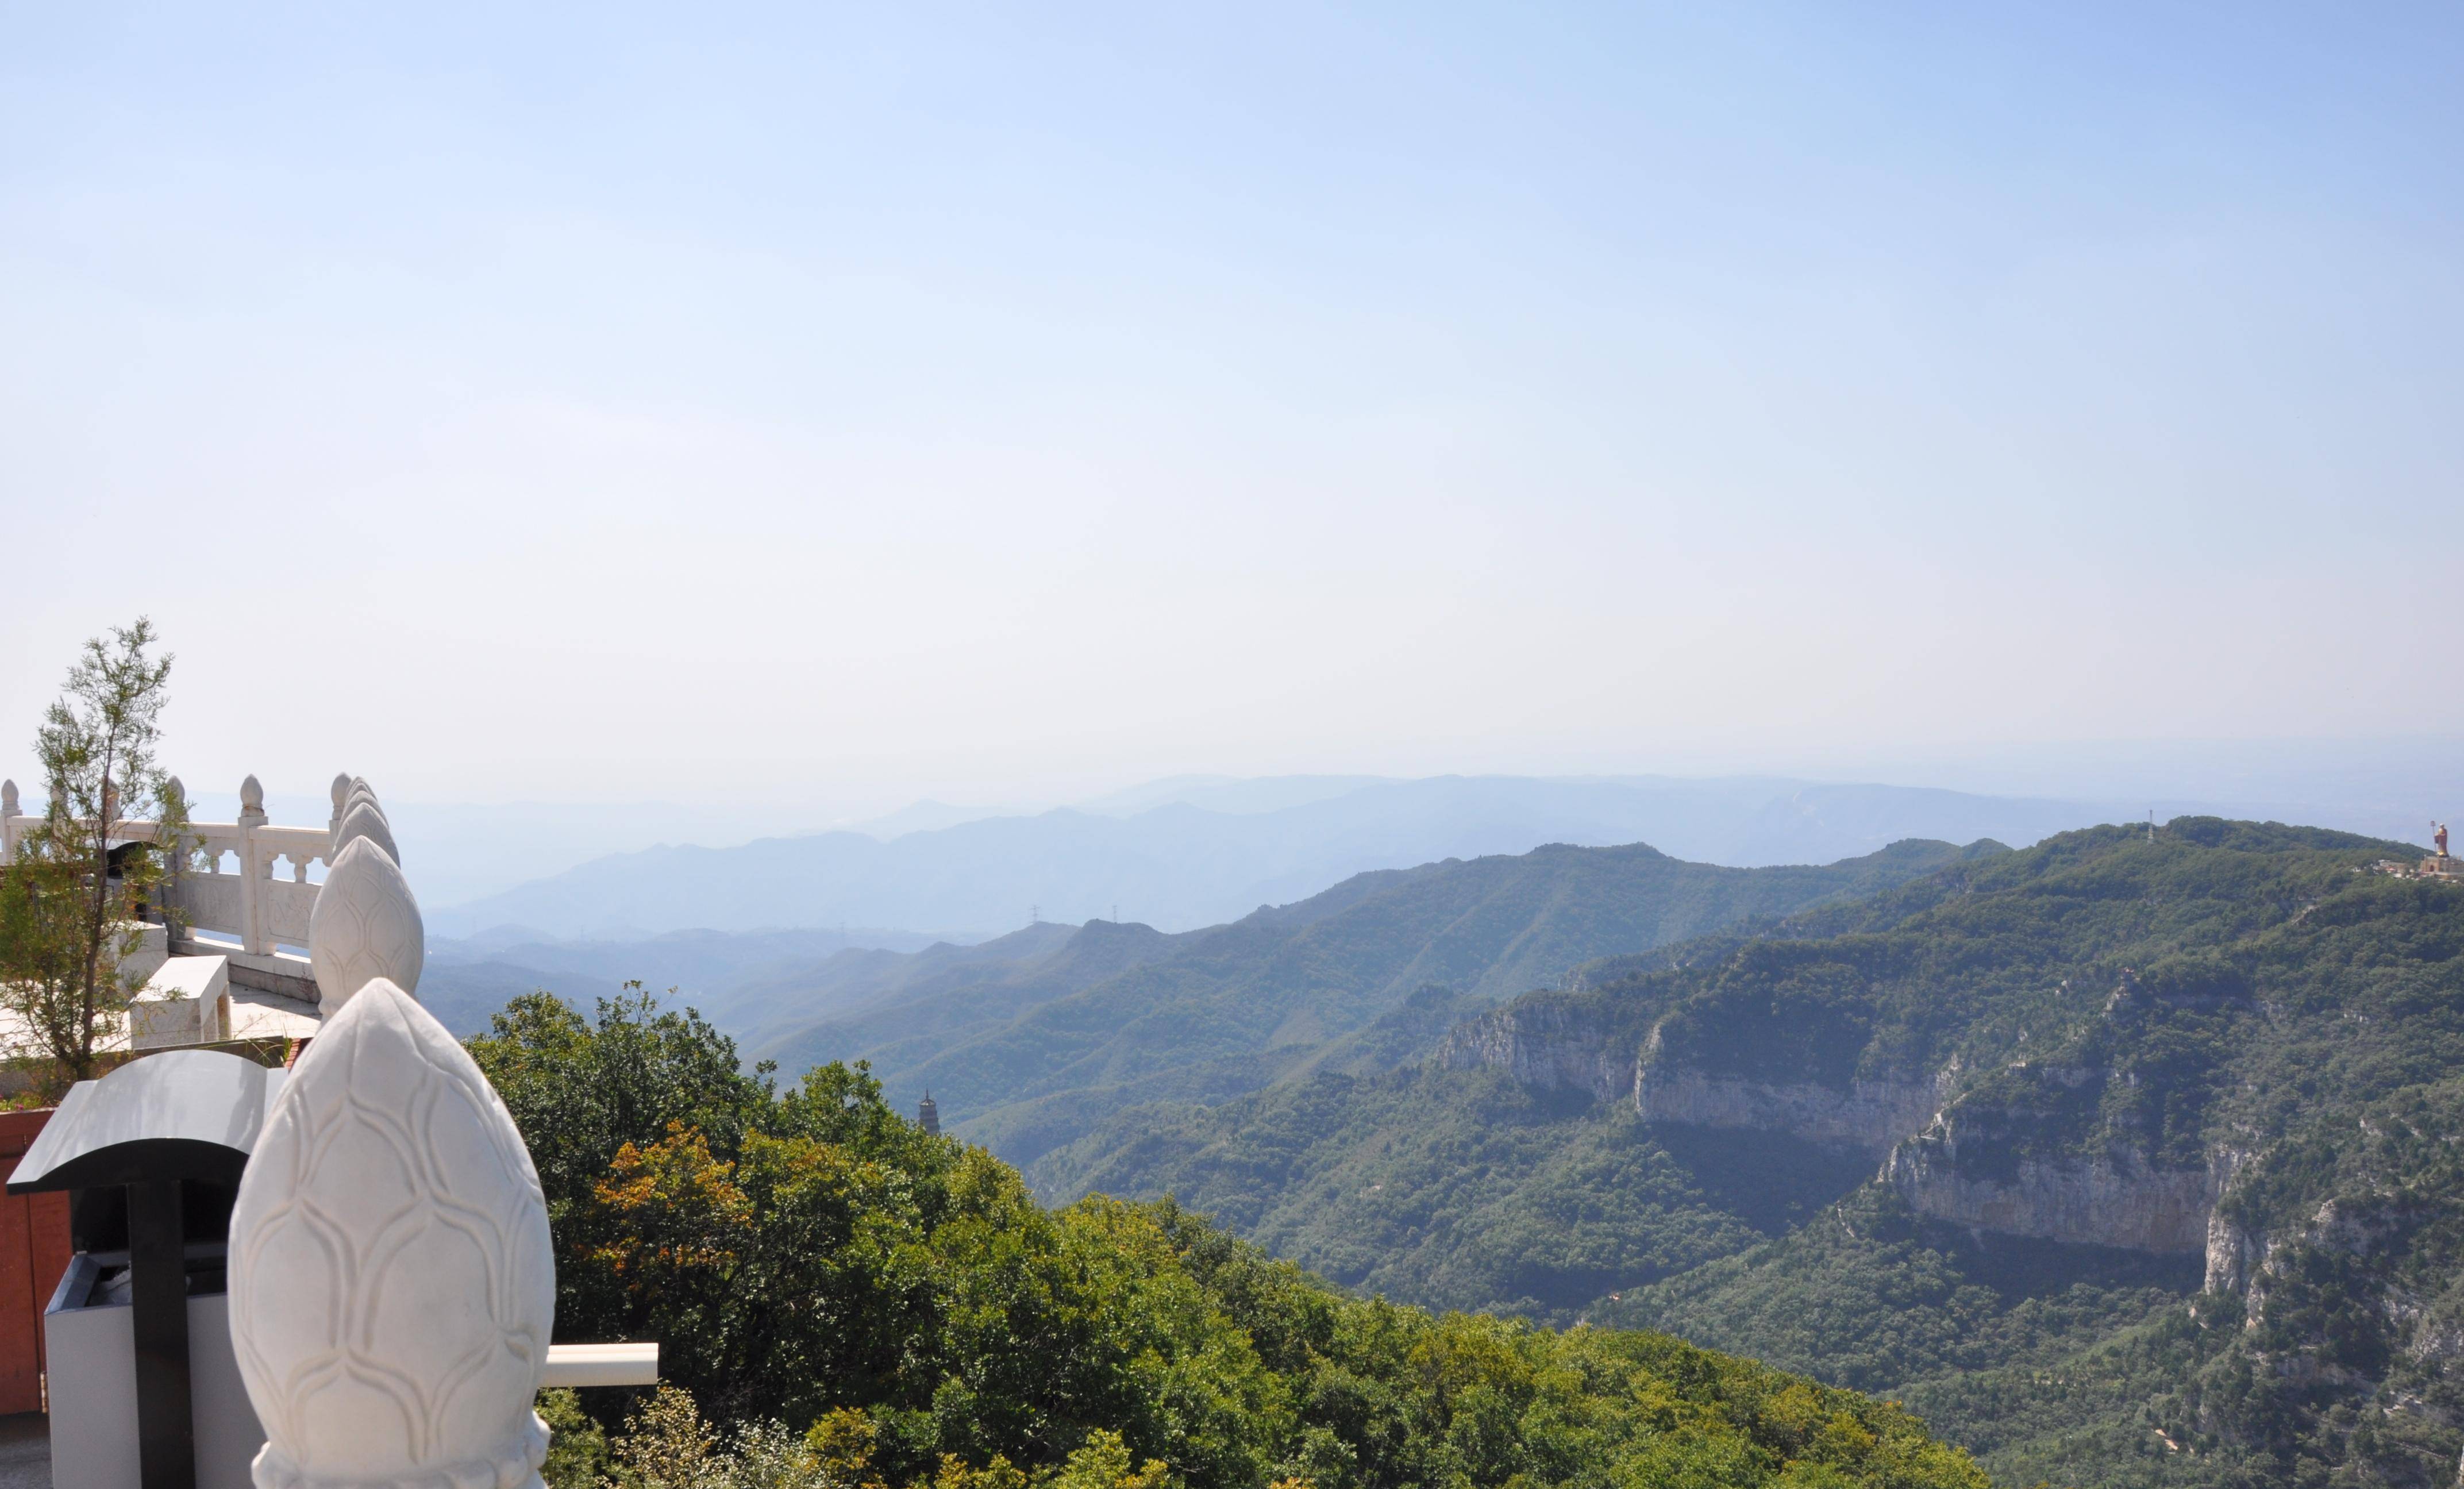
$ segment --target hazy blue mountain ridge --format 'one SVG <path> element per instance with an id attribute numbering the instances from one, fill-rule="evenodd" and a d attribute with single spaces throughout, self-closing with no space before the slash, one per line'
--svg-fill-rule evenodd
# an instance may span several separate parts
<path id="1" fill-rule="evenodd" d="M 1742 866 L 1832 863 L 1910 838 L 2028 843 L 2049 833 L 2136 813 L 2119 806 L 1870 785 L 1824 785 L 1780 778 L 1561 780 L 1453 777 L 1405 782 L 1305 777 L 1181 788 L 1225 811 L 1176 799 L 1123 815 L 1077 810 L 996 818 L 882 838 L 852 831 L 763 840 L 733 847 L 666 846 L 609 856 L 500 893 L 429 911 L 436 933 L 461 936 L 508 922 L 561 938 L 634 936 L 670 930 L 883 926 L 973 939 L 1041 914 L 1047 920 L 1124 919 L 1173 931 L 1228 923 L 1262 906 L 1298 903 L 1359 872 L 1526 851 L 1551 842 L 1595 847 L 1646 842 L 1680 859 Z"/>

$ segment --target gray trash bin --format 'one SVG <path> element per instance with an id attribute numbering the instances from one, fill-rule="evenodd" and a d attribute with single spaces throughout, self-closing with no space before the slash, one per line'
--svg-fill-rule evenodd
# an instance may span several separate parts
<path id="1" fill-rule="evenodd" d="M 264 1439 L 237 1371 L 227 1320 L 224 1271 L 230 1210 L 239 1179 L 286 1073 L 222 1051 L 171 1050 L 143 1058 L 72 1088 L 7 1184 L 9 1193 L 71 1192 L 74 1257 L 45 1314 L 54 1489 L 249 1489 L 249 1464 Z"/>

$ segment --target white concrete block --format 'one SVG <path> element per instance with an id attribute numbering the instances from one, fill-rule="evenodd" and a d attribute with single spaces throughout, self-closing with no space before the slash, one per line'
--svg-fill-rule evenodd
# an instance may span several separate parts
<path id="1" fill-rule="evenodd" d="M 147 1050 L 220 1041 L 230 1036 L 228 958 L 217 956 L 170 956 L 131 1001 L 127 1018 L 132 1049 Z"/>
<path id="2" fill-rule="evenodd" d="M 623 1343 L 553 1345 L 548 1347 L 541 1383 L 544 1388 L 569 1388 L 656 1385 L 658 1378 L 658 1344 L 654 1342 L 627 1342 Z"/>

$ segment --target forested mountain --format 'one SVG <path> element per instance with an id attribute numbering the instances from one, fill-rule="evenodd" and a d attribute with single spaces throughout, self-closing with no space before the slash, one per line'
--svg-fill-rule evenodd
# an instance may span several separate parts
<path id="1" fill-rule="evenodd" d="M 508 1007 L 470 1047 L 515 1119 L 537 1165 L 556 1250 L 558 1340 L 659 1339 L 663 1386 L 646 1402 L 627 1391 L 546 1391 L 539 1404 L 555 1431 L 539 1478 L 557 1489 L 1399 1489 L 1480 1485 L 1727 1489 L 1986 1489 L 1969 1457 L 1932 1439 L 1903 1409 L 1646 1333 L 1597 1328 L 1559 1334 L 1496 1317 L 1443 1315 L 1343 1295 L 1176 1208 L 1095 1200 L 1046 1211 L 998 1159 L 901 1119 L 863 1073 L 829 1065 L 788 1086 L 743 1073 L 733 1044 L 698 1018 L 627 996 L 585 1017 L 543 994 Z"/>
<path id="2" fill-rule="evenodd" d="M 1259 907 L 1305 899 L 1356 873 L 1462 858 L 1520 854 L 1546 843 L 1601 845 L 1649 842 L 1679 858 L 1740 865 L 1829 863 L 1911 838 L 2030 843 L 2051 832 L 2137 813 L 2136 806 L 1765 777 L 1554 779 L 1447 777 L 1421 780 L 1247 781 L 1140 807 L 1141 795 L 1122 799 L 1123 810 L 1059 810 L 880 835 L 852 830 L 769 839 L 725 847 L 672 845 L 605 856 L 519 887 L 430 911 L 430 930 L 457 938 L 509 924 L 547 938 L 630 938 L 670 931 L 875 927 L 977 938 L 1023 924 L 1039 907 L 1045 920 L 1127 919 L 1175 932 L 1228 922 Z"/>
<path id="3" fill-rule="evenodd" d="M 1145 929 L 1092 922 L 1052 952 L 974 978 L 944 980 L 791 1032 L 773 1019 L 750 1051 L 792 1070 L 833 1060 L 867 1059 L 898 1101 L 932 1090 L 947 1119 L 1018 1162 L 1075 1137 L 1118 1106 L 1150 1099 L 1221 1100 L 1306 1068 L 1380 1068 L 1419 1058 L 1443 1032 L 1445 1021 L 1404 1006 L 1419 988 L 1449 988 L 1448 1016 L 1556 980 L 1605 952 L 1649 949 L 1722 927 L 1885 889 L 1966 856 L 2006 850 L 1907 842 L 1877 854 L 1827 866 L 1736 869 L 1679 862 L 1648 847 L 1566 847 L 1361 875 L 1318 895 L 1202 931 L 1166 938 Z"/>
<path id="4" fill-rule="evenodd" d="M 2163 828 L 2068 833 L 2023 853 L 1972 857 L 1875 896 L 1603 964 L 1462 1024 L 1421 1068 L 1363 1077 L 1325 1073 L 1215 1106 L 1125 1110 L 1032 1171 L 1046 1194 L 1169 1193 L 1341 1281 L 1418 1300 L 1648 1325 L 1905 1399 L 2004 1476 L 2090 1483 L 2449 1483 L 2464 1438 L 2464 889 L 2368 871 L 2402 846 L 2314 830 L 2191 819 Z"/>

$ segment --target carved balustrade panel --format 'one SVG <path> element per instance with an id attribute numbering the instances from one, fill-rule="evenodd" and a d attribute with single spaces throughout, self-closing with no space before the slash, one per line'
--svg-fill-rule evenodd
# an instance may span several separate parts
<path id="1" fill-rule="evenodd" d="M 190 931 L 202 931 L 228 938 L 239 938 L 245 928 L 245 881 L 236 873 L 209 874 L 191 871 L 183 873 L 170 885 L 167 899 L 185 918 Z"/>

